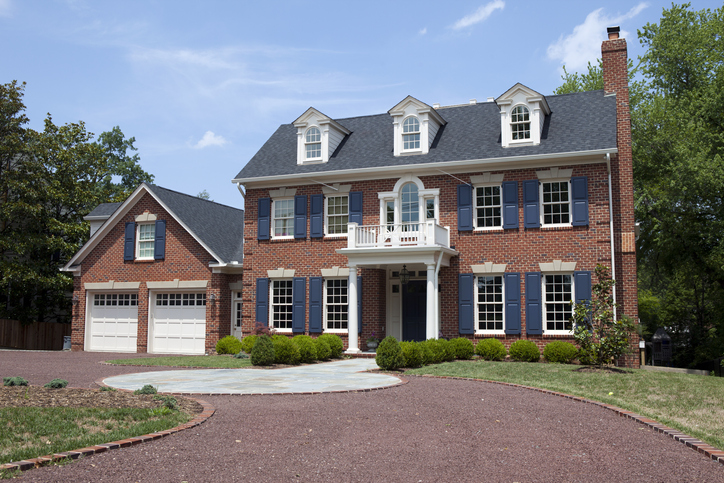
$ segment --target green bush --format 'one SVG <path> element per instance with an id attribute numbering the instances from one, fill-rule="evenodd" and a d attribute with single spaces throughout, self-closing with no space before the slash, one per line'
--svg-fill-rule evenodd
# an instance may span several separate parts
<path id="1" fill-rule="evenodd" d="M 254 344 L 258 336 L 254 334 L 252 334 L 243 338 L 241 342 L 241 350 L 242 350 L 248 354 L 251 354 Z"/>
<path id="2" fill-rule="evenodd" d="M 517 361 L 532 362 L 538 362 L 540 358 L 540 351 L 535 343 L 529 340 L 519 340 L 512 343 L 510 347 L 509 353 L 512 359 Z"/>
<path id="3" fill-rule="evenodd" d="M 414 368 L 422 366 L 423 356 L 419 342 L 402 341 L 400 345 L 403 361 L 401 367 Z"/>
<path id="4" fill-rule="evenodd" d="M 6 386 L 28 386 L 28 381 L 21 377 L 4 377 L 3 380 L 3 385 Z"/>
<path id="5" fill-rule="evenodd" d="M 430 356 L 428 364 L 437 364 L 443 362 L 445 358 L 445 352 L 444 347 L 440 344 L 440 340 L 434 339 L 429 339 L 420 343 L 428 348 L 430 352 Z"/>
<path id="6" fill-rule="evenodd" d="M 418 346 L 420 353 L 421 359 L 421 363 L 423 366 L 433 364 L 434 362 L 434 355 L 430 347 L 427 343 L 427 341 L 423 341 L 419 342 L 414 343 Z"/>
<path id="7" fill-rule="evenodd" d="M 326 341 L 330 347 L 331 352 L 330 357 L 335 359 L 341 357 L 344 349 L 344 344 L 342 339 L 338 335 L 334 334 L 327 333 L 319 336 L 318 339 L 322 339 Z"/>
<path id="8" fill-rule="evenodd" d="M 138 389 L 134 391 L 134 395 L 147 395 L 156 394 L 157 390 L 154 386 L 147 384 L 148 385 L 144 385 L 141 389 Z"/>
<path id="9" fill-rule="evenodd" d="M 456 359 L 465 360 L 471 359 L 474 353 L 474 347 L 472 343 L 469 339 L 460 337 L 452 340 L 451 343 L 453 347 L 455 354 Z"/>
<path id="10" fill-rule="evenodd" d="M 179 406 L 176 398 L 172 396 L 157 395 L 152 399 L 162 401 L 162 406 L 170 410 L 175 411 L 179 410 Z"/>
<path id="11" fill-rule="evenodd" d="M 395 337 L 391 336 L 387 336 L 379 345 L 376 352 L 376 362 L 379 367 L 384 370 L 395 370 L 402 366 L 403 362 L 403 358 L 399 343 Z"/>
<path id="12" fill-rule="evenodd" d="M 321 361 L 325 361 L 330 359 L 331 353 L 331 349 L 328 342 L 324 339 L 318 338 L 314 339 L 317 352 L 317 359 Z"/>
<path id="13" fill-rule="evenodd" d="M 223 338 L 217 342 L 216 346 L 216 350 L 217 354 L 236 354 L 242 350 L 242 342 L 234 336 L 230 335 Z"/>
<path id="14" fill-rule="evenodd" d="M 507 353 L 506 349 L 503 343 L 497 339 L 493 338 L 481 340 L 476 346 L 475 351 L 482 359 L 492 361 L 500 361 L 504 360 Z"/>
<path id="15" fill-rule="evenodd" d="M 569 342 L 561 341 L 553 341 L 546 345 L 543 351 L 543 355 L 546 360 L 551 363 L 563 363 L 567 364 L 577 357 L 578 353 L 576 346 Z"/>
<path id="16" fill-rule="evenodd" d="M 275 360 L 274 344 L 270 336 L 264 335 L 257 336 L 257 338 L 253 346 L 251 354 L 251 364 L 257 366 L 263 366 L 272 365 Z"/>
<path id="17" fill-rule="evenodd" d="M 251 356 L 245 352 L 241 351 L 233 356 L 233 358 L 240 359 L 247 359 Z"/>
<path id="18" fill-rule="evenodd" d="M 67 380 L 55 378 L 55 379 L 44 385 L 45 388 L 57 389 L 64 388 L 68 385 L 68 381 Z"/>
<path id="19" fill-rule="evenodd" d="M 444 339 L 438 339 L 437 342 L 443 353 L 442 360 L 444 362 L 451 362 L 455 360 L 456 356 L 455 350 L 454 346 L 451 341 Z"/>
<path id="20" fill-rule="evenodd" d="M 292 340 L 298 345 L 300 356 L 300 361 L 303 363 L 314 363 L 317 359 L 317 347 L 314 341 L 310 336 L 304 335 L 295 335 Z"/>
<path id="21" fill-rule="evenodd" d="M 274 350 L 275 363 L 279 364 L 294 365 L 299 364 L 300 360 L 299 348 L 294 341 L 284 336 L 279 336 L 275 335 L 272 339 Z"/>
<path id="22" fill-rule="evenodd" d="M 102 392 L 116 392 L 117 390 L 116 388 L 108 386 L 104 386 L 100 388 L 101 393 Z"/>

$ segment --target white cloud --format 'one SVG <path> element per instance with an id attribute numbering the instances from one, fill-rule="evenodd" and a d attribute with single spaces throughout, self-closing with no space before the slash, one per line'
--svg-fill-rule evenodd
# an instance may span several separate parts
<path id="1" fill-rule="evenodd" d="M 603 13 L 603 8 L 596 9 L 588 15 L 582 24 L 575 26 L 572 33 L 566 36 L 561 35 L 557 42 L 550 44 L 547 49 L 547 54 L 549 59 L 560 61 L 566 67 L 569 72 L 576 72 L 586 68 L 588 62 L 594 62 L 600 55 L 600 43 L 606 39 L 606 27 L 619 25 L 625 21 L 633 18 L 649 5 L 645 3 L 640 3 L 624 14 L 612 17 Z M 626 38 L 629 33 L 622 30 L 621 37 Z"/>
<path id="2" fill-rule="evenodd" d="M 11 0 L 0 0 L 0 17 L 10 17 L 11 15 L 12 5 Z"/>
<path id="3" fill-rule="evenodd" d="M 452 28 L 456 30 L 462 29 L 486 20 L 494 11 L 498 9 L 502 10 L 505 6 L 505 2 L 502 0 L 495 0 L 482 6 L 472 14 L 466 16 L 456 21 Z"/>
<path id="4" fill-rule="evenodd" d="M 196 149 L 202 149 L 209 146 L 222 146 L 226 144 L 227 140 L 220 135 L 216 135 L 211 131 L 207 131 L 202 138 L 197 143 L 194 147 Z"/>
<path id="5" fill-rule="evenodd" d="M 427 29 L 426 27 L 419 30 L 418 34 L 421 35 L 425 35 L 427 33 Z"/>

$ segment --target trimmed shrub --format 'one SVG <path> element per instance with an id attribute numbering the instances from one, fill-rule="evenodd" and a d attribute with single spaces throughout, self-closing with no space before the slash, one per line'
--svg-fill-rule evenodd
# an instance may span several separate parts
<path id="1" fill-rule="evenodd" d="M 553 341 L 546 345 L 543 351 L 543 355 L 546 360 L 551 363 L 563 363 L 567 364 L 577 357 L 578 353 L 578 350 L 575 345 L 569 342 L 561 341 Z"/>
<path id="2" fill-rule="evenodd" d="M 68 385 L 68 381 L 66 380 L 56 378 L 43 386 L 46 388 L 57 389 L 64 388 Z"/>
<path id="3" fill-rule="evenodd" d="M 138 389 L 134 391 L 134 395 L 148 395 L 155 394 L 157 393 L 157 389 L 153 386 L 149 384 L 146 385 L 145 385 L 140 389 Z"/>
<path id="4" fill-rule="evenodd" d="M 467 360 L 471 359 L 474 353 L 474 347 L 472 343 L 469 339 L 460 337 L 452 340 L 451 343 L 455 353 L 455 358 L 462 360 Z"/>
<path id="5" fill-rule="evenodd" d="M 538 362 L 540 358 L 540 351 L 535 343 L 529 340 L 519 340 L 512 343 L 510 347 L 509 354 L 513 360 L 527 362 Z"/>
<path id="6" fill-rule="evenodd" d="M 507 353 L 506 349 L 503 343 L 497 339 L 493 338 L 488 339 L 484 339 L 477 344 L 475 351 L 482 359 L 492 361 L 500 361 L 504 360 Z"/>
<path id="7" fill-rule="evenodd" d="M 250 358 L 250 355 L 245 352 L 241 351 L 233 356 L 233 358 L 240 359 L 246 359 Z"/>
<path id="8" fill-rule="evenodd" d="M 419 367 L 422 365 L 423 357 L 421 348 L 419 343 L 407 341 L 399 342 L 403 360 L 402 367 L 413 368 Z"/>
<path id="9" fill-rule="evenodd" d="M 21 377 L 4 377 L 3 380 L 3 385 L 6 386 L 28 386 L 28 381 Z"/>
<path id="10" fill-rule="evenodd" d="M 300 358 L 299 349 L 296 343 L 285 336 L 279 335 L 275 335 L 272 339 L 274 350 L 275 363 L 279 364 L 294 365 L 299 364 Z"/>
<path id="11" fill-rule="evenodd" d="M 296 343 L 299 349 L 300 357 L 300 361 L 303 363 L 311 363 L 317 361 L 317 347 L 313 340 L 310 336 L 304 335 L 298 335 L 294 336 L 292 340 Z"/>
<path id="12" fill-rule="evenodd" d="M 329 343 L 324 339 L 318 338 L 314 339 L 317 352 L 317 359 L 321 361 L 325 361 L 330 359 L 331 355 L 331 349 Z"/>
<path id="13" fill-rule="evenodd" d="M 402 366 L 403 362 L 403 358 L 399 343 L 395 337 L 391 336 L 387 336 L 379 345 L 376 352 L 376 362 L 379 367 L 384 370 L 395 370 Z"/>
<path id="14" fill-rule="evenodd" d="M 241 350 L 242 350 L 248 354 L 251 354 L 254 344 L 258 336 L 253 334 L 252 334 L 243 338 L 241 342 Z"/>
<path id="15" fill-rule="evenodd" d="M 438 345 L 441 349 L 443 354 L 442 362 L 450 362 L 455 360 L 456 356 L 454 345 L 453 346 L 452 342 L 446 339 L 438 339 L 437 341 Z"/>
<path id="16" fill-rule="evenodd" d="M 331 352 L 330 357 L 335 359 L 341 357 L 344 349 L 344 344 L 342 339 L 338 335 L 334 334 L 327 333 L 319 336 L 317 339 L 322 339 L 326 341 L 330 347 Z"/>
<path id="17" fill-rule="evenodd" d="M 259 335 L 257 338 L 252 349 L 251 356 L 251 364 L 257 366 L 265 366 L 274 364 L 275 358 L 274 345 L 270 336 L 265 335 Z"/>
<path id="18" fill-rule="evenodd" d="M 415 343 L 419 349 L 421 358 L 421 363 L 423 366 L 435 363 L 434 362 L 434 356 L 432 351 L 426 341 L 418 342 Z"/>
<path id="19" fill-rule="evenodd" d="M 430 358 L 428 364 L 437 364 L 443 362 L 445 357 L 445 353 L 444 349 L 437 339 L 430 339 L 420 342 L 428 348 L 430 352 Z"/>
<path id="20" fill-rule="evenodd" d="M 242 350 L 242 344 L 240 340 L 234 336 L 230 335 L 219 340 L 216 345 L 216 350 L 217 354 L 235 354 Z"/>

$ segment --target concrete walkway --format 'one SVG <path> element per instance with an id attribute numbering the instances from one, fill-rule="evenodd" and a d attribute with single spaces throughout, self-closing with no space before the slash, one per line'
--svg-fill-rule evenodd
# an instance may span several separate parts
<path id="1" fill-rule="evenodd" d="M 277 369 L 209 369 L 145 372 L 107 377 L 103 381 L 106 385 L 121 389 L 136 390 L 147 384 L 153 385 L 162 393 L 199 394 L 292 394 L 368 390 L 393 386 L 402 383 L 399 378 L 384 374 L 364 372 L 378 367 L 373 359 L 360 359 L 362 358 Z"/>

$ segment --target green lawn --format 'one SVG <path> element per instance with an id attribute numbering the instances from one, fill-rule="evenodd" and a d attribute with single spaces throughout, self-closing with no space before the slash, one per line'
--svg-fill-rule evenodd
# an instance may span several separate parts
<path id="1" fill-rule="evenodd" d="M 251 366 L 251 362 L 249 358 L 245 359 L 236 359 L 228 355 L 217 355 L 213 356 L 177 356 L 155 357 L 147 357 L 111 360 L 105 362 L 121 365 L 158 366 L 193 367 L 212 368 L 242 368 Z"/>
<path id="2" fill-rule="evenodd" d="M 700 439 L 717 448 L 724 449 L 724 378 L 642 370 L 628 370 L 626 374 L 612 373 L 594 373 L 574 372 L 581 366 L 538 363 L 491 362 L 476 360 L 446 363 L 409 370 L 405 373 L 466 377 L 507 382 L 542 388 L 599 401 L 633 411 Z"/>

